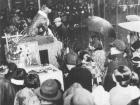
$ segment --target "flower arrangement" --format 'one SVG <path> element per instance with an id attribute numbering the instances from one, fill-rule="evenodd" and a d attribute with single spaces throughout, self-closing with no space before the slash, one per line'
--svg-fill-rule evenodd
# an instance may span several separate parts
<path id="1" fill-rule="evenodd" d="M 17 44 L 15 42 L 11 42 L 11 44 L 9 44 L 9 50 L 7 54 L 8 59 L 13 60 L 19 60 L 21 52 L 18 48 Z"/>

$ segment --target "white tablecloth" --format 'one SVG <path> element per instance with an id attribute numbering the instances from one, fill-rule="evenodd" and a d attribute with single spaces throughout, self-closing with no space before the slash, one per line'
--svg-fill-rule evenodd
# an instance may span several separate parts
<path id="1" fill-rule="evenodd" d="M 50 79 L 54 79 L 58 80 L 61 84 L 62 90 L 64 90 L 64 86 L 63 75 L 62 71 L 57 68 L 51 64 L 50 64 L 46 66 L 36 66 L 28 68 L 26 68 L 27 72 L 31 71 L 32 70 L 33 70 L 37 72 L 38 72 L 38 74 L 40 79 L 41 85 L 45 80 Z"/>

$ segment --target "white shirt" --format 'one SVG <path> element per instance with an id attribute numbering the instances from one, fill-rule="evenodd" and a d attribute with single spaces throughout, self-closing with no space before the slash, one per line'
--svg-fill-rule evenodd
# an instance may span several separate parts
<path id="1" fill-rule="evenodd" d="M 108 92 L 104 90 L 103 86 L 98 86 L 93 90 L 92 94 L 94 101 L 96 105 L 110 105 L 109 100 L 110 95 L 109 94 Z"/>

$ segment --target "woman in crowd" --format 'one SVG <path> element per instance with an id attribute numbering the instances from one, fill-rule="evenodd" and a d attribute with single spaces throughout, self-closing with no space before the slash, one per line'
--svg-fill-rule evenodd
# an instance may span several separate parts
<path id="1" fill-rule="evenodd" d="M 120 66 L 116 69 L 114 71 L 114 75 L 113 73 L 114 79 L 115 82 L 116 80 L 116 86 L 114 87 L 109 91 L 110 95 L 110 104 L 113 105 L 126 105 L 134 99 L 138 98 L 139 96 L 140 98 L 140 89 L 138 87 L 134 86 L 130 86 L 131 81 L 132 77 L 132 73 L 130 69 L 131 68 L 129 68 L 126 66 L 122 66 L 124 65 Z"/>
<path id="2" fill-rule="evenodd" d="M 14 105 L 40 105 L 40 102 L 38 98 L 34 92 L 34 89 L 38 88 L 40 86 L 40 82 L 39 77 L 37 74 L 28 74 L 24 81 L 25 88 L 22 89 L 18 91 L 15 98 Z"/>
<path id="3" fill-rule="evenodd" d="M 69 33 L 67 28 L 62 21 L 60 17 L 58 17 L 54 19 L 54 23 L 56 27 L 56 31 L 58 35 L 59 40 L 63 42 L 65 45 L 63 46 L 67 46 L 67 42 L 68 44 L 67 40 L 68 42 Z"/>
<path id="4" fill-rule="evenodd" d="M 78 54 L 73 52 L 67 55 L 67 63 L 70 68 L 64 84 L 65 84 L 66 92 L 65 90 L 64 95 L 61 89 L 61 84 L 58 80 L 52 79 L 45 80 L 41 85 L 40 82 L 39 75 L 35 72 L 30 72 L 27 74 L 25 70 L 21 68 L 17 68 L 17 67 L 14 63 L 2 64 L 0 66 L 0 105 L 134 105 L 138 105 L 140 101 L 140 89 L 138 88 L 140 85 L 139 81 L 140 73 L 140 43 L 138 35 L 133 36 L 133 35 L 128 36 L 128 44 L 132 45 L 133 55 L 132 59 L 134 71 L 131 69 L 131 65 L 127 58 L 126 52 L 127 46 L 122 40 L 116 39 L 115 41 L 116 35 L 112 26 L 111 32 L 113 36 L 110 40 L 114 40 L 113 41 L 110 46 L 110 50 L 109 54 L 106 59 L 108 51 L 108 46 L 109 42 L 105 41 L 109 37 L 103 37 L 100 33 L 96 32 L 90 36 L 89 41 L 88 51 L 80 51 Z M 33 10 L 33 5 L 31 5 L 27 15 L 30 15 L 31 12 L 33 15 L 25 18 L 16 13 L 14 15 L 11 19 L 10 26 L 4 31 L 11 34 L 15 34 L 18 30 L 21 31 L 28 26 L 28 22 L 25 20 L 31 20 L 27 18 L 33 18 L 35 12 L 37 12 Z M 56 17 L 53 21 L 56 27 L 56 32 L 58 35 L 59 40 L 63 43 L 63 47 L 70 47 L 68 44 L 68 40 L 73 41 L 74 37 L 73 39 L 70 35 L 69 31 L 65 25 L 60 17 Z M 40 24 L 36 27 L 38 34 L 42 36 L 46 35 L 54 37 L 52 31 L 48 27 L 49 19 L 47 18 L 48 13 L 38 11 L 40 17 L 40 14 L 42 19 L 48 20 L 48 22 L 44 22 Z M 3 51 L 1 49 L 4 49 L 2 43 L 0 43 L 0 63 L 2 63 L 1 60 L 5 60 Z M 44 12 L 48 7 L 44 6 Z M 78 41 L 74 39 L 75 43 L 79 42 L 78 38 Z M 74 33 L 78 32 L 74 29 Z M 80 49 L 76 48 L 79 52 Z M 79 0 L 76 0 L 78 4 Z M 69 59 L 72 62 L 68 62 Z M 80 41 L 80 46 L 82 45 Z M 73 59 L 71 55 L 71 54 L 73 55 Z M 34 29 L 31 31 L 34 32 Z M 39 22 L 41 21 L 39 18 Z M 34 22 L 36 23 L 36 19 Z"/>
<path id="5" fill-rule="evenodd" d="M 80 52 L 78 59 L 79 57 L 79 63 L 76 67 L 72 68 L 66 79 L 65 83 L 66 89 L 69 88 L 72 84 L 76 82 L 81 84 L 83 88 L 88 89 L 86 90 L 92 91 L 92 75 L 90 69 L 91 71 L 91 67 L 90 62 L 92 59 L 91 60 L 89 53 L 87 51 L 84 51 Z"/>
<path id="6" fill-rule="evenodd" d="M 106 59 L 106 54 L 101 38 L 101 34 L 99 33 L 95 33 L 91 35 L 89 39 L 89 49 L 88 47 L 91 56 L 94 62 L 95 62 L 95 66 L 96 68 L 94 69 L 98 69 L 95 71 L 98 71 L 98 75 L 97 73 L 96 78 L 101 79 L 103 79 L 105 72 L 106 71 L 104 66 Z"/>
<path id="7" fill-rule="evenodd" d="M 15 92 L 13 86 L 12 88 L 12 84 L 7 80 L 3 78 L 1 78 L 0 81 L 0 105 L 14 105 Z"/>
<path id="8" fill-rule="evenodd" d="M 130 64 L 126 57 L 126 53 L 125 52 L 126 48 L 126 44 L 121 40 L 117 39 L 116 40 L 112 42 L 110 46 L 111 46 L 110 48 L 110 52 L 106 61 L 107 61 L 105 64 L 106 68 L 107 66 L 107 71 L 104 82 L 104 85 L 103 85 L 106 91 L 108 91 L 116 85 L 112 78 L 112 75 L 115 69 L 116 69 L 121 65 L 125 65 L 129 67 L 130 67 Z"/>
<path id="9" fill-rule="evenodd" d="M 140 79 L 140 69 L 139 71 L 140 67 L 140 41 L 138 40 L 134 42 L 131 47 L 132 51 L 132 59 L 134 70 L 138 75 Z"/>
<path id="10" fill-rule="evenodd" d="M 25 70 L 26 69 L 18 68 L 13 74 L 12 78 L 11 79 L 11 83 L 12 83 L 16 93 L 20 90 L 24 88 L 25 87 L 24 84 L 24 79 L 26 78 L 27 74 Z"/>

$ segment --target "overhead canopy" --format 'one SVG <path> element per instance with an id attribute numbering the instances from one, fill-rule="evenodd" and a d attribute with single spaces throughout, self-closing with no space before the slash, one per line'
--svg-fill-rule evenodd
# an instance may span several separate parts
<path id="1" fill-rule="evenodd" d="M 91 35 L 95 35 L 93 34 L 92 33 L 92 32 L 96 32 L 101 34 L 97 34 L 101 36 L 101 39 L 103 43 L 104 47 L 106 51 L 110 51 L 109 50 L 110 45 L 109 45 L 112 41 L 116 39 L 116 34 L 114 28 L 110 22 L 105 19 L 102 18 L 97 16 L 92 16 L 88 18 L 87 24 L 88 28 L 89 33 L 90 31 L 91 33 Z"/>
<path id="2" fill-rule="evenodd" d="M 117 25 L 129 31 L 138 32 L 140 33 L 140 21 L 131 21 L 133 22 L 128 22 L 120 23 Z"/>
<path id="3" fill-rule="evenodd" d="M 126 19 L 131 22 L 132 21 L 140 21 L 140 16 L 136 15 L 128 15 L 127 14 Z"/>
<path id="4" fill-rule="evenodd" d="M 103 33 L 107 32 L 111 29 L 113 28 L 112 24 L 108 21 L 100 17 L 96 16 L 93 16 L 89 18 L 88 21 L 88 30 L 91 31 L 99 32 Z"/>
<path id="5" fill-rule="evenodd" d="M 103 18 L 96 16 L 93 16 L 89 17 L 87 22 L 88 28 L 88 30 L 94 32 L 98 32 L 105 36 L 105 37 L 109 37 L 116 38 L 116 36 L 114 28 L 110 22 Z"/>

